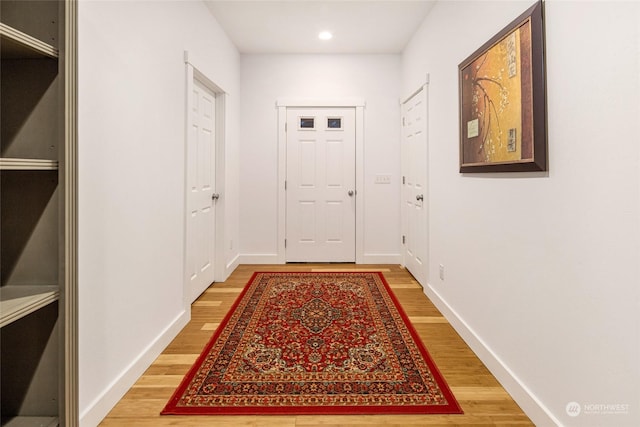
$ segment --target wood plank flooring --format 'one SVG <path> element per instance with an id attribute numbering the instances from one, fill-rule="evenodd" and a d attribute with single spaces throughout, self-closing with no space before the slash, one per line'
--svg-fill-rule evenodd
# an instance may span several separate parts
<path id="1" fill-rule="evenodd" d="M 358 426 L 475 426 L 530 426 L 534 425 L 458 335 L 451 326 L 424 294 L 422 288 L 405 269 L 397 265 L 305 264 L 290 264 L 285 266 L 263 265 L 241 265 L 225 282 L 213 284 L 192 306 L 192 320 L 147 370 L 102 422 L 101 426 L 206 426 L 235 427 L 246 426 L 303 427 Z M 254 271 L 332 271 L 337 270 L 382 271 L 464 411 L 464 415 L 389 415 L 355 416 L 159 416 L 160 412 L 227 312 Z"/>

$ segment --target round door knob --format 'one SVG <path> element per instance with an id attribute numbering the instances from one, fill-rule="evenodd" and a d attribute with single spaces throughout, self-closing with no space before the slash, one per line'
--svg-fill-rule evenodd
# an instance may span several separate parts
<path id="1" fill-rule="evenodd" d="M 350 197 L 354 195 L 354 191 L 353 190 L 350 190 L 349 189 L 348 194 Z"/>

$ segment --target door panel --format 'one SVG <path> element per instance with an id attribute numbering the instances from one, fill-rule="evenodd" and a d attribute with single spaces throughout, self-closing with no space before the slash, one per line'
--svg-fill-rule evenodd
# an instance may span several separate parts
<path id="1" fill-rule="evenodd" d="M 316 224 L 316 210 L 317 210 L 315 201 L 298 201 L 298 212 L 297 210 L 298 217 L 297 230 L 299 230 L 299 241 L 303 244 L 313 244 L 317 242 L 316 233 L 317 229 L 314 225 Z"/>
<path id="2" fill-rule="evenodd" d="M 344 233 L 343 225 L 342 221 L 343 217 L 342 213 L 345 208 L 342 201 L 326 201 L 326 237 L 328 242 L 339 243 L 343 243 Z"/>
<path id="3" fill-rule="evenodd" d="M 214 281 L 215 235 L 215 203 L 212 198 L 215 188 L 215 94 L 195 79 L 189 120 L 191 129 L 191 135 L 187 143 L 187 185 L 188 191 L 187 200 L 189 213 L 187 224 L 187 267 L 190 280 L 191 296 L 192 302 Z"/>
<path id="4" fill-rule="evenodd" d="M 403 124 L 402 141 L 403 175 L 404 179 L 403 194 L 404 262 L 407 268 L 419 282 L 425 284 L 427 277 L 426 270 L 427 258 L 428 221 L 426 200 L 427 180 L 427 128 L 426 119 L 427 115 L 426 94 L 426 89 L 422 89 L 402 105 Z"/>
<path id="5" fill-rule="evenodd" d="M 340 188 L 344 188 L 345 184 L 343 181 L 345 178 L 343 171 L 344 171 L 344 145 L 343 141 L 335 141 L 331 140 L 327 141 L 326 150 L 326 159 L 325 163 L 326 167 L 326 183 L 327 187 Z"/>
<path id="6" fill-rule="evenodd" d="M 303 108 L 297 109 L 287 108 L 287 143 L 286 260 L 290 262 L 355 262 L 355 108 Z"/>
<path id="7" fill-rule="evenodd" d="M 317 179 L 316 168 L 316 141 L 300 140 L 299 145 L 298 175 L 299 179 L 299 187 L 316 188 Z"/>

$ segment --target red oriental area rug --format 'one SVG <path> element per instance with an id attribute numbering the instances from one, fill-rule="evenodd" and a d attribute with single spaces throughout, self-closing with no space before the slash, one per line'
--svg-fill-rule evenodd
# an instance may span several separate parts
<path id="1" fill-rule="evenodd" d="M 348 273 L 297 273 L 255 273 L 206 347 L 163 410 L 162 414 L 206 415 L 223 414 L 437 414 L 460 414 L 461 409 L 390 289 L 381 273 L 360 272 Z"/>

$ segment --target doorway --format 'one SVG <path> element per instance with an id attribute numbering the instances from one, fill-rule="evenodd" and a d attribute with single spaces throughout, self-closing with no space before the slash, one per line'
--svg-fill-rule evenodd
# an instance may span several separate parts
<path id="1" fill-rule="evenodd" d="M 287 262 L 355 262 L 356 183 L 355 162 L 355 108 L 344 108 L 327 107 L 323 108 L 287 108 L 286 139 L 286 240 L 285 249 Z"/>
<path id="2" fill-rule="evenodd" d="M 277 252 L 274 256 L 274 263 L 284 263 L 289 262 L 289 256 L 295 253 L 287 240 L 287 226 L 288 222 L 287 211 L 287 193 L 288 151 L 287 147 L 288 135 L 288 110 L 300 109 L 313 110 L 319 110 L 344 109 L 353 111 L 355 140 L 354 161 L 350 160 L 354 167 L 355 184 L 353 188 L 353 196 L 348 195 L 349 189 L 345 188 L 347 196 L 355 208 L 355 231 L 354 235 L 355 245 L 355 250 L 350 262 L 355 258 L 355 263 L 364 263 L 364 220 L 363 197 L 358 191 L 364 187 L 364 164 L 363 160 L 364 148 L 364 111 L 365 103 L 363 99 L 357 98 L 323 99 L 307 99 L 286 98 L 277 100 L 276 104 L 278 111 L 278 201 Z M 328 119 L 340 117 L 329 117 L 330 114 L 322 119 L 324 127 L 329 127 L 328 123 L 323 122 Z M 296 118 L 296 123 L 290 126 L 309 126 L 308 122 L 303 124 L 298 123 Z M 313 262 L 313 259 L 302 259 L 296 262 Z M 337 126 L 336 122 L 331 126 Z"/>
<path id="3" fill-rule="evenodd" d="M 215 191 L 216 187 L 215 178 L 215 94 L 200 81 L 194 78 L 192 95 L 189 111 L 189 119 L 190 129 L 187 141 L 187 231 L 186 266 L 189 277 L 192 302 L 214 281 L 215 265 L 215 226 L 216 202 L 219 196 Z"/>
<path id="4" fill-rule="evenodd" d="M 197 298 L 215 281 L 224 280 L 226 276 L 224 257 L 224 188 L 225 164 L 224 159 L 226 92 L 216 85 L 188 61 L 188 53 L 184 52 L 187 73 L 186 86 L 185 171 L 185 261 L 184 302 L 188 307 Z"/>
<path id="5" fill-rule="evenodd" d="M 402 104 L 402 137 L 401 141 L 402 153 L 402 214 L 403 236 L 403 263 L 409 271 L 421 284 L 426 285 L 427 280 L 428 224 L 428 205 L 427 188 L 428 170 L 427 85 L 424 85 Z"/>

